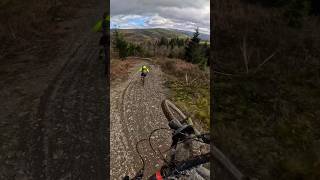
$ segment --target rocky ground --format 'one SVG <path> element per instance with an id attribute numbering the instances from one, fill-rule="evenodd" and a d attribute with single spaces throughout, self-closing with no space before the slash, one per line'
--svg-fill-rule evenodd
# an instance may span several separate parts
<path id="1" fill-rule="evenodd" d="M 113 84 L 111 87 L 111 125 L 110 141 L 111 165 L 111 179 L 119 179 L 126 174 L 133 176 L 142 166 L 142 162 L 139 157 L 135 147 L 138 141 L 149 137 L 149 134 L 154 130 L 161 127 L 168 128 L 167 121 L 161 109 L 161 102 L 165 97 L 165 89 L 162 85 L 163 81 L 161 69 L 157 66 L 149 62 L 140 60 L 131 68 L 128 80 L 121 83 Z M 139 150 L 146 162 L 146 167 L 145 176 L 153 174 L 161 165 L 161 158 L 153 152 L 147 141 L 143 141 L 139 146 Z M 152 140 L 153 146 L 158 147 L 162 151 L 166 150 L 171 142 L 170 137 L 170 132 L 165 130 L 154 133 Z M 140 79 L 140 75 L 138 71 L 142 64 L 148 64 L 151 70 L 151 71 L 146 78 L 144 87 Z"/>

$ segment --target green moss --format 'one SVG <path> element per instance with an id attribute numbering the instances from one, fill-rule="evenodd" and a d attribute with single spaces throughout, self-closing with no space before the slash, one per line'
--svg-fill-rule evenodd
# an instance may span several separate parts
<path id="1" fill-rule="evenodd" d="M 171 98 L 172 98 L 174 102 L 186 112 L 188 112 L 190 116 L 191 115 L 193 119 L 200 120 L 206 129 L 208 130 L 210 126 L 210 103 L 209 84 L 205 85 L 205 84 L 199 87 L 189 86 L 177 80 L 176 81 L 172 80 L 167 83 L 167 86 L 171 89 L 173 93 Z"/>
<path id="2" fill-rule="evenodd" d="M 234 161 L 239 162 L 239 168 L 243 169 L 245 173 L 263 179 L 291 179 L 319 179 L 319 174 L 316 168 L 319 168 L 320 156 L 316 154 L 314 149 L 315 143 L 320 137 L 319 130 L 320 125 L 318 119 L 320 103 L 320 92 L 308 84 L 302 77 L 293 79 L 284 77 L 273 79 L 271 74 L 269 78 L 265 78 L 265 74 L 256 74 L 254 75 L 245 75 L 228 79 L 223 77 L 215 79 L 215 127 L 215 143 Z M 252 157 L 258 157 L 253 160 Z"/>

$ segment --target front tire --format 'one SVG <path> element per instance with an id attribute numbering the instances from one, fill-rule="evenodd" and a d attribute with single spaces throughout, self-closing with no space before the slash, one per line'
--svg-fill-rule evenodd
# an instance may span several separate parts
<path id="1" fill-rule="evenodd" d="M 164 113 L 164 114 L 169 122 L 175 119 L 179 121 L 182 125 L 184 123 L 187 117 L 178 107 L 169 100 L 166 99 L 162 101 L 161 106 Z M 178 114 L 178 116 L 175 116 L 175 114 Z"/>

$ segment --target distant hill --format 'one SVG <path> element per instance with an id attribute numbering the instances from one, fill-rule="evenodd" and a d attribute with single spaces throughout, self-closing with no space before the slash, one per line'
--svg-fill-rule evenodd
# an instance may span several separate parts
<path id="1" fill-rule="evenodd" d="M 126 39 L 130 41 L 151 40 L 159 39 L 162 37 L 173 38 L 177 37 L 182 38 L 188 38 L 192 37 L 193 33 L 193 32 L 179 30 L 173 29 L 166 29 L 158 28 L 155 28 L 151 29 L 119 29 L 119 31 L 123 34 Z M 200 34 L 200 39 L 207 41 L 211 40 L 210 39 L 210 35 L 202 34 Z M 111 33 L 113 33 L 115 29 L 111 29 Z"/>
<path id="2" fill-rule="evenodd" d="M 192 37 L 194 33 L 195 32 L 180 30 L 175 29 L 171 29 L 170 30 L 178 32 L 176 33 L 181 33 L 186 35 L 190 37 Z M 210 41 L 210 35 L 206 34 L 200 33 L 199 38 L 204 41 Z"/>

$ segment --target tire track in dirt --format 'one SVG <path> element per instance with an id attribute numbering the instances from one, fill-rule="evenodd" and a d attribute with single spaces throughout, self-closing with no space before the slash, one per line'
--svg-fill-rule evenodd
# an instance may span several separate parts
<path id="1" fill-rule="evenodd" d="M 39 39 L 47 39 L 39 47 L 35 47 L 32 51 L 26 51 L 12 58 L 12 62 L 8 63 L 4 62 L 4 69 L 10 69 L 1 81 L 1 85 L 8 85 L 0 99 L 5 103 L 5 108 L 1 107 L 1 131 L 9 135 L 1 144 L 0 148 L 4 148 L 9 154 L 13 154 L 13 158 L 0 155 L 1 162 L 5 160 L 0 166 L 0 179 L 78 179 L 103 179 L 98 174 L 107 169 L 101 170 L 101 162 L 105 158 L 101 158 L 101 152 L 108 153 L 104 150 L 98 151 L 101 142 L 96 142 L 103 137 L 98 130 L 101 126 L 101 122 L 106 119 L 106 109 L 105 105 L 107 100 L 105 71 L 104 64 L 97 59 L 100 33 L 92 32 L 91 28 L 101 17 L 102 13 L 106 7 L 102 1 L 93 0 L 79 5 L 68 5 L 67 9 L 71 8 L 69 14 L 61 14 L 62 21 L 52 22 L 54 26 L 50 33 L 45 33 Z"/>
<path id="2" fill-rule="evenodd" d="M 167 127 L 167 121 L 161 109 L 161 101 L 166 97 L 161 93 L 156 93 L 159 91 L 166 91 L 162 85 L 163 82 L 160 68 L 150 62 L 146 62 L 141 60 L 141 62 L 137 64 L 130 71 L 129 80 L 111 88 L 111 132 L 110 136 L 111 158 L 111 179 L 119 179 L 127 174 L 131 177 L 141 168 L 142 163 L 135 149 L 136 142 L 144 138 L 148 138 L 150 133 L 155 129 L 162 127 Z M 149 176 L 154 173 L 156 169 L 160 168 L 159 156 L 153 153 L 147 141 L 139 144 L 139 149 L 146 162 L 145 177 Z M 162 148 L 167 147 L 170 143 L 170 133 L 166 131 L 161 131 L 163 132 L 153 134 L 156 136 L 162 136 L 166 139 L 153 138 L 157 142 L 151 142 L 156 146 L 161 144 Z M 140 75 L 138 71 L 142 64 L 147 64 L 151 70 L 145 80 L 145 84 L 143 87 L 140 79 Z"/>
<path id="3" fill-rule="evenodd" d="M 48 136 L 44 134 L 49 134 L 49 129 L 44 129 L 47 127 L 51 127 L 49 121 L 45 120 L 45 114 L 48 108 L 47 105 L 48 101 L 50 101 L 50 95 L 54 93 L 55 88 L 54 87 L 58 82 L 60 80 L 61 76 L 64 71 L 68 71 L 69 66 L 68 66 L 71 62 L 71 61 L 83 44 L 81 43 L 78 44 L 75 44 L 70 45 L 71 48 L 73 45 L 74 49 L 72 50 L 68 60 L 67 60 L 65 64 L 61 70 L 51 82 L 48 87 L 45 91 L 41 98 L 38 109 L 38 115 L 37 113 L 38 122 L 36 125 L 36 129 L 34 132 L 34 138 L 32 138 L 38 141 L 34 143 L 35 145 L 32 150 L 31 150 L 33 154 L 33 158 L 32 160 L 35 168 L 33 170 L 32 175 L 33 173 L 33 178 L 46 178 L 48 175 L 49 157 L 49 143 Z M 44 147 L 44 149 L 43 149 L 39 147 Z"/>
<path id="4" fill-rule="evenodd" d="M 98 59 L 98 49 L 97 45 L 99 35 L 92 35 L 84 38 L 80 46 L 70 55 L 68 60 L 64 67 L 51 83 L 47 91 L 42 97 L 38 112 L 40 124 L 41 134 L 36 134 L 42 138 L 37 144 L 35 153 L 42 155 L 39 162 L 43 162 L 44 171 L 40 171 L 33 177 L 43 177 L 40 179 L 102 179 L 102 171 L 106 171 L 102 164 L 103 158 L 101 158 L 101 144 L 96 142 L 101 138 L 99 132 L 102 127 L 98 126 L 105 118 L 106 107 L 104 107 L 106 99 L 106 90 L 104 72 L 104 65 L 102 61 Z"/>

